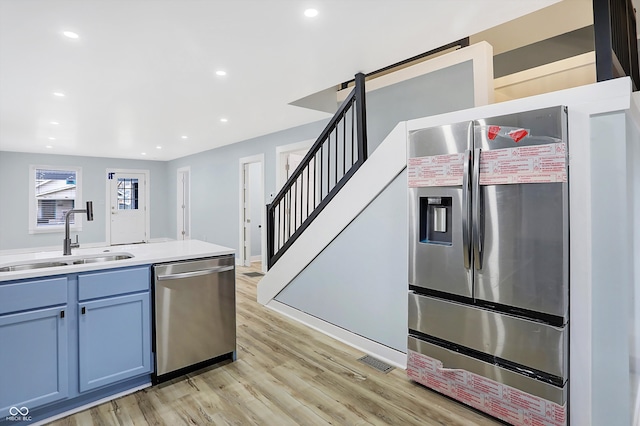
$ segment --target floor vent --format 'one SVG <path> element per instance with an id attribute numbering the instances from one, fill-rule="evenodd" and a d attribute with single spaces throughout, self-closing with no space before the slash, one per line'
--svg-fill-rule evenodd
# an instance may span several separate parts
<path id="1" fill-rule="evenodd" d="M 368 365 L 381 372 L 386 374 L 394 369 L 394 367 L 369 355 L 365 355 L 357 360 Z"/>
<path id="2" fill-rule="evenodd" d="M 257 277 L 264 276 L 264 274 L 259 272 L 248 272 L 243 274 L 246 276 L 251 277 Z"/>

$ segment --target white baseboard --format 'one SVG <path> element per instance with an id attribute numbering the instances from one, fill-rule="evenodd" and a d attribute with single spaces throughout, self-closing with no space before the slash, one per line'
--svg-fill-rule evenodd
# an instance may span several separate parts
<path id="1" fill-rule="evenodd" d="M 275 300 L 272 300 L 264 306 L 310 327 L 320 332 L 344 343 L 367 354 L 375 357 L 389 364 L 402 369 L 406 369 L 407 359 L 407 354 L 405 353 L 373 341 L 332 324 Z"/>
<path id="2" fill-rule="evenodd" d="M 107 402 L 133 393 L 151 386 L 151 382 L 116 394 L 111 396 L 106 397 L 101 399 L 84 405 L 59 414 L 53 416 L 43 420 L 33 423 L 29 423 L 30 426 L 38 426 L 46 424 L 77 413 Z"/>
<path id="3" fill-rule="evenodd" d="M 262 261 L 262 256 L 260 255 L 254 255 L 256 256 L 251 256 L 250 261 L 253 262 L 257 262 Z"/>

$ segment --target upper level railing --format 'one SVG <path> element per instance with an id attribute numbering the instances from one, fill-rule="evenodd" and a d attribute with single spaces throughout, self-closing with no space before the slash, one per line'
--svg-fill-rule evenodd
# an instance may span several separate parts
<path id="1" fill-rule="evenodd" d="M 355 76 L 355 86 L 283 187 L 267 207 L 267 248 L 268 266 L 270 269 L 282 255 L 302 233 L 356 171 L 367 158 L 367 147 L 364 75 L 360 73 Z"/>
<path id="2" fill-rule="evenodd" d="M 635 12 L 631 0 L 593 0 L 594 25 L 597 81 L 602 81 L 623 76 L 630 76 L 633 83 L 633 90 L 640 90 L 640 79 Z"/>

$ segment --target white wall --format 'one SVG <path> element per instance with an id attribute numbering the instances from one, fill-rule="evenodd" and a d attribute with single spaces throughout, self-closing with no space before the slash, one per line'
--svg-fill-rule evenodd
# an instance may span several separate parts
<path id="1" fill-rule="evenodd" d="M 592 246 L 591 265 L 593 281 L 592 303 L 592 375 L 593 403 L 592 420 L 594 425 L 614 424 L 619 425 L 630 425 L 629 392 L 629 347 L 628 294 L 631 266 L 632 240 L 630 236 L 630 219 L 628 207 L 626 161 L 627 142 L 625 116 L 624 111 L 591 117 L 591 154 Z M 572 291 L 582 283 L 571 281 Z"/>
<path id="2" fill-rule="evenodd" d="M 629 282 L 627 293 L 627 298 L 629 310 L 629 327 L 630 341 L 629 354 L 630 404 L 632 424 L 636 425 L 640 424 L 640 223 L 637 223 L 640 219 L 640 114 L 628 114 L 626 130 L 627 138 L 627 151 L 626 155 L 627 161 L 628 186 L 627 197 L 631 200 L 628 214 L 631 222 L 629 231 L 632 236 L 633 255 L 631 268 L 633 277 Z M 640 92 L 636 92 L 633 97 L 640 102 Z M 635 110 L 640 113 L 640 109 Z"/>

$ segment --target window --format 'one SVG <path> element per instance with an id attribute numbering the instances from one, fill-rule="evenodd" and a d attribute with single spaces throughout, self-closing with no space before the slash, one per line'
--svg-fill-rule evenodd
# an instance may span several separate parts
<path id="1" fill-rule="evenodd" d="M 29 217 L 30 221 L 29 228 L 29 233 L 52 232 L 61 232 L 64 228 L 66 212 L 81 205 L 81 167 L 66 167 L 62 168 L 47 166 L 30 166 L 30 202 Z M 69 220 L 73 228 L 77 230 L 81 229 L 79 221 L 72 215 Z"/>

